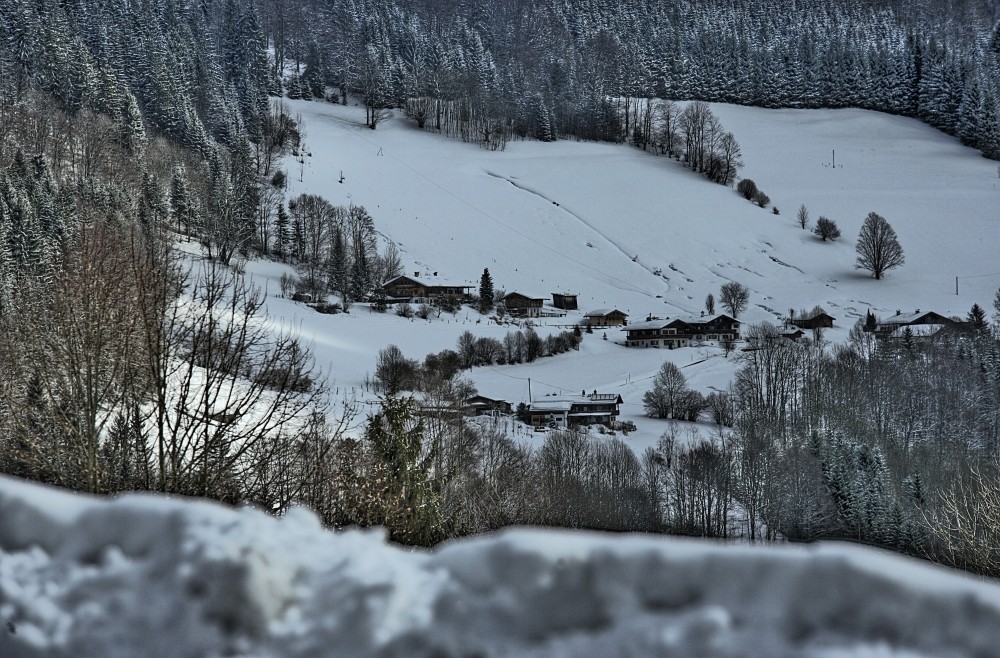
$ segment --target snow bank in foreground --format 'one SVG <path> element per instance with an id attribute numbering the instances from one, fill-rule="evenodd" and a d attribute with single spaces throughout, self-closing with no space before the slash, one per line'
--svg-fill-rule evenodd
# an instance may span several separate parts
<path id="1" fill-rule="evenodd" d="M 233 511 L 205 503 L 136 495 L 105 501 L 67 494 L 18 481 L 0 478 L 0 655 L 5 656 L 432 656 L 929 656 L 993 656 L 1000 649 L 1000 588 L 923 564 L 854 546 L 750 548 L 672 539 L 517 529 L 489 537 L 450 543 L 433 552 L 406 551 L 386 543 L 380 532 L 324 532 L 311 514 L 300 509 L 279 520 L 252 510 Z"/>

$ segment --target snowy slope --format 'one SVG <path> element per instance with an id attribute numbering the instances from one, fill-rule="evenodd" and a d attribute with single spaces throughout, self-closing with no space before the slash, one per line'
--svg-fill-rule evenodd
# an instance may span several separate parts
<path id="1" fill-rule="evenodd" d="M 789 307 L 826 303 L 831 313 L 845 321 L 870 307 L 878 313 L 920 307 L 964 314 L 975 300 L 987 305 L 1000 282 L 995 256 L 1000 246 L 1000 179 L 997 164 L 917 121 L 859 110 L 814 111 L 776 110 L 712 105 L 724 125 L 740 138 L 746 163 L 740 174 L 754 179 L 783 211 L 779 217 L 750 204 L 733 192 L 699 177 L 677 163 L 625 146 L 567 141 L 552 143 L 512 142 L 503 153 L 422 132 L 400 118 L 372 131 L 362 126 L 360 108 L 292 100 L 292 109 L 304 118 L 309 152 L 301 185 L 292 170 L 293 187 L 323 194 L 335 203 L 356 203 L 369 207 L 380 230 L 399 244 L 414 270 L 437 271 L 444 278 L 477 282 L 483 267 L 490 267 L 496 286 L 542 296 L 565 288 L 580 293 L 582 309 L 616 305 L 633 316 L 700 311 L 705 295 L 732 278 L 750 286 L 757 309 L 746 316 L 750 322 L 775 318 L 759 305 L 785 315 Z M 854 240 L 868 211 L 878 211 L 896 227 L 908 262 L 882 283 L 854 269 Z M 795 210 L 804 202 L 814 221 L 821 213 L 837 221 L 845 236 L 836 244 L 823 243 L 795 226 Z M 954 276 L 994 275 L 965 281 L 959 296 L 954 296 Z M 833 149 L 837 151 L 837 169 L 830 168 Z"/>
<path id="2" fill-rule="evenodd" d="M 420 131 L 400 117 L 373 131 L 363 126 L 363 108 L 290 100 L 291 110 L 303 119 L 308 156 L 303 165 L 288 161 L 292 196 L 302 192 L 321 194 L 336 204 L 359 203 L 371 211 L 379 231 L 400 246 L 408 274 L 437 272 L 440 280 L 477 282 L 484 267 L 489 267 L 497 288 L 548 298 L 552 291 L 578 292 L 582 311 L 551 322 L 562 324 L 577 322 L 583 312 L 599 307 L 619 307 L 637 321 L 652 313 L 662 317 L 701 311 L 705 296 L 730 279 L 740 281 L 752 290 L 746 322 L 775 321 L 790 310 L 822 304 L 838 321 L 826 338 L 839 341 L 869 308 L 882 315 L 919 308 L 964 315 L 974 301 L 988 308 L 1000 280 L 1000 182 L 995 164 L 918 121 L 858 110 L 798 111 L 712 105 L 725 127 L 734 132 L 745 150 L 743 176 L 754 179 L 782 211 L 776 216 L 669 160 L 627 146 L 576 142 L 513 142 L 501 153 Z M 476 369 L 469 374 L 484 395 L 528 402 L 528 378 L 534 394 L 599 389 L 624 395 L 623 417 L 635 420 L 641 429 L 628 440 L 638 451 L 654 442 L 668 424 L 642 418 L 641 396 L 664 359 L 678 363 L 693 387 L 705 393 L 725 388 L 737 366 L 716 348 L 665 351 L 624 349 L 620 330 L 587 335 L 582 351 L 526 365 Z M 462 330 L 500 338 L 509 328 L 486 324 L 470 309 L 431 323 L 370 315 L 363 306 L 350 315 L 321 316 L 286 300 L 274 299 L 270 311 L 312 340 L 320 363 L 342 394 L 369 397 L 361 388 L 380 348 L 394 342 L 412 359 L 453 345 Z M 854 269 L 854 241 L 864 218 L 870 210 L 881 213 L 897 229 L 907 263 L 880 282 Z M 822 214 L 837 221 L 845 237 L 826 244 L 795 224 L 796 209 L 804 202 L 814 222 Z M 252 262 L 247 269 L 277 292 L 281 266 Z M 954 295 L 956 275 L 961 278 L 959 296 Z M 542 334 L 562 329 L 541 327 Z"/>
<path id="3" fill-rule="evenodd" d="M 787 656 L 970 657 L 994 655 L 1000 640 L 1000 587 L 914 561 L 857 546 L 833 544 L 755 548 L 667 538 L 514 529 L 491 537 L 451 542 L 431 552 L 406 550 L 386 543 L 379 531 L 324 532 L 310 513 L 296 509 L 280 520 L 252 510 L 231 510 L 207 503 L 133 495 L 109 501 L 68 494 L 10 479 L 0 479 L 0 656 L 352 656 Z"/>

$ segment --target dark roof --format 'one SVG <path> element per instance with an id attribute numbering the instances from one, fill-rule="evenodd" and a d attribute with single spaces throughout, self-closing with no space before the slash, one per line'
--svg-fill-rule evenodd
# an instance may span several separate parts
<path id="1" fill-rule="evenodd" d="M 442 287 L 457 288 L 471 288 L 476 287 L 468 283 L 446 282 L 440 282 L 428 283 L 426 281 L 403 275 L 399 275 L 383 283 L 383 287 L 389 286 L 398 282 L 407 282 L 411 284 L 415 284 L 427 288 L 438 288 Z"/>

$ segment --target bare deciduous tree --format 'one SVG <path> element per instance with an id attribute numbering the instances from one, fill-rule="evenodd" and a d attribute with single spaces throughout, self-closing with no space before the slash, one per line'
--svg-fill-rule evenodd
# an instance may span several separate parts
<path id="1" fill-rule="evenodd" d="M 894 230 L 885 218 L 871 211 L 866 218 L 863 225 L 856 245 L 857 257 L 856 268 L 870 271 L 877 280 L 881 279 L 886 271 L 901 266 L 905 261 L 903 251 Z"/>
<path id="2" fill-rule="evenodd" d="M 840 237 L 841 233 L 835 221 L 832 220 L 822 215 L 817 221 L 814 231 L 815 234 L 821 238 L 824 242 L 828 240 L 834 240 Z"/>
<path id="3" fill-rule="evenodd" d="M 747 308 L 749 301 L 749 291 L 747 287 L 735 281 L 725 283 L 721 286 L 720 293 L 719 302 L 729 313 L 734 318 L 738 318 L 741 313 Z"/>
<path id="4" fill-rule="evenodd" d="M 656 418 L 678 418 L 683 416 L 684 397 L 690 392 L 683 374 L 674 363 L 666 361 L 661 366 L 653 382 L 653 388 L 643 395 L 643 405 L 648 416 Z"/>

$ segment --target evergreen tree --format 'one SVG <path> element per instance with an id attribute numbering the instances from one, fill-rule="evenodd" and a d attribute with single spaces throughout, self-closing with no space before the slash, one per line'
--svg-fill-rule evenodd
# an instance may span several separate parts
<path id="1" fill-rule="evenodd" d="M 388 307 L 388 301 L 387 294 L 384 287 L 378 284 L 375 288 L 371 296 L 372 309 L 380 313 L 385 312 Z"/>
<path id="2" fill-rule="evenodd" d="M 985 333 L 988 329 L 988 324 L 985 311 L 978 303 L 974 303 L 965 319 L 971 329 L 977 333 Z"/>
<path id="3" fill-rule="evenodd" d="M 197 224 L 196 220 L 195 201 L 189 186 L 185 169 L 179 165 L 174 168 L 171 180 L 169 199 L 171 215 L 177 232 L 190 238 Z"/>
<path id="4" fill-rule="evenodd" d="M 869 308 L 866 314 L 863 326 L 863 330 L 866 332 L 873 332 L 877 329 L 878 323 L 876 318 Z"/>
<path id="5" fill-rule="evenodd" d="M 287 253 L 292 239 L 291 230 L 290 219 L 283 199 L 278 202 L 274 226 L 274 243 L 273 248 L 275 253 L 283 260 L 287 257 Z"/>
<path id="6" fill-rule="evenodd" d="M 372 288 L 371 272 L 368 261 L 366 250 L 360 250 L 351 264 L 350 271 L 350 295 L 353 300 L 361 300 L 367 297 Z"/>
<path id="7" fill-rule="evenodd" d="M 479 302 L 478 309 L 481 314 L 485 315 L 492 311 L 494 304 L 494 290 L 492 278 L 487 267 L 485 268 L 480 280 L 479 291 Z"/>
<path id="8" fill-rule="evenodd" d="M 442 500 L 432 471 L 436 454 L 424 446 L 424 421 L 418 417 L 409 399 L 391 397 L 384 400 L 380 411 L 369 419 L 364 438 L 372 459 L 371 468 L 361 486 L 363 499 L 360 508 L 362 518 L 356 520 L 363 525 L 381 525 L 387 528 L 392 540 L 407 544 L 430 545 L 445 537 L 445 526 L 441 508 Z"/>
<path id="9" fill-rule="evenodd" d="M 351 267 L 342 229 L 338 224 L 333 229 L 334 234 L 328 261 L 328 286 L 330 290 L 340 295 L 344 309 L 348 309 L 351 299 Z"/>

